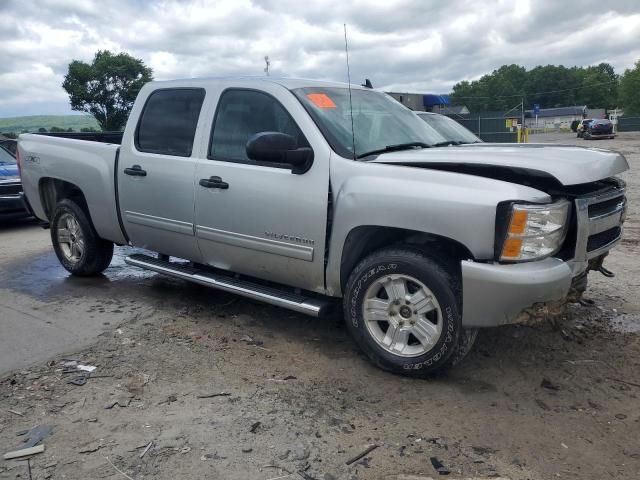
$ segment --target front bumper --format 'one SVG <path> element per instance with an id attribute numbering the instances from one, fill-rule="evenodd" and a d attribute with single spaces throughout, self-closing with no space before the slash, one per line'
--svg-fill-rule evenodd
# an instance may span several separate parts
<path id="1" fill-rule="evenodd" d="M 595 264 L 601 264 L 603 257 L 622 239 L 622 225 L 626 208 L 624 183 L 618 182 L 608 189 L 581 196 L 574 200 L 576 218 L 570 243 L 572 247 L 565 260 L 553 257 L 538 261 L 514 264 L 478 263 L 471 261 L 461 261 L 463 291 L 463 306 L 462 325 L 469 328 L 490 327 L 513 323 L 522 311 L 536 304 L 548 303 L 565 299 L 570 290 L 573 279 L 581 279 Z"/>
<path id="2" fill-rule="evenodd" d="M 608 132 L 592 131 L 594 132 L 589 132 L 589 136 L 592 138 L 610 138 L 615 136 L 616 135 L 612 132 Z"/>
<path id="3" fill-rule="evenodd" d="M 573 274 L 572 269 L 567 262 L 556 258 L 548 258 L 541 261 L 507 265 L 480 263 L 469 261 L 461 261 L 463 284 L 463 308 L 462 323 L 464 327 L 470 328 L 493 327 L 513 322 L 521 311 L 537 303 L 546 303 L 566 298 L 570 288 Z"/>

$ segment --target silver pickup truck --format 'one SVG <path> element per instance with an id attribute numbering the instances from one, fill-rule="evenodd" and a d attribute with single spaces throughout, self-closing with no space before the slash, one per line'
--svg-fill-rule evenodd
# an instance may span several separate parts
<path id="1" fill-rule="evenodd" d="M 522 311 L 566 299 L 569 294 L 584 291 L 589 270 L 607 272 L 601 264 L 610 249 L 620 240 L 626 207 L 624 183 L 614 176 L 629 168 L 623 155 L 605 150 L 570 146 L 485 144 L 432 148 L 446 140 L 414 113 L 380 91 L 341 84 L 291 79 L 224 78 L 149 83 L 139 93 L 119 144 L 30 134 L 21 134 L 18 148 L 25 194 L 36 216 L 50 225 L 53 246 L 62 265 L 74 275 L 94 275 L 109 267 L 114 245 L 132 245 L 149 250 L 149 254 L 131 254 L 126 263 L 319 317 L 342 299 L 346 325 L 358 345 L 378 367 L 420 377 L 457 363 L 471 348 L 479 328 L 516 322 Z"/>

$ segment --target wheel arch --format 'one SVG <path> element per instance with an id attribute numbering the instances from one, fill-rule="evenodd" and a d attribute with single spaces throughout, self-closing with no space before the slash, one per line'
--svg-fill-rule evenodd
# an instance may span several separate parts
<path id="1" fill-rule="evenodd" d="M 42 206 L 48 220 L 51 221 L 54 213 L 55 207 L 61 200 L 68 199 L 76 199 L 78 204 L 87 214 L 91 222 L 91 217 L 85 196 L 80 187 L 70 182 L 52 177 L 42 177 L 39 182 L 38 189 Z"/>
<path id="2" fill-rule="evenodd" d="M 360 261 L 372 253 L 382 248 L 400 244 L 413 246 L 427 252 L 436 252 L 440 254 L 439 258 L 436 258 L 439 262 L 460 269 L 460 260 L 467 259 L 474 259 L 473 253 L 464 245 L 454 239 L 431 233 L 393 227 L 369 225 L 354 227 L 348 234 L 344 242 L 340 266 L 340 292 L 344 293 L 348 278 L 351 272 Z"/>

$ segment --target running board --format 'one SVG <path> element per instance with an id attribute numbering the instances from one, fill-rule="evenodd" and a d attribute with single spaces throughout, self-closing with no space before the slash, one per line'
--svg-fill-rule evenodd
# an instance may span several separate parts
<path id="1" fill-rule="evenodd" d="M 330 301 L 297 294 L 285 290 L 263 285 L 246 280 L 194 267 L 187 263 L 182 264 L 163 260 L 142 254 L 134 254 L 125 258 L 127 264 L 196 283 L 239 295 L 316 317 L 323 317 L 331 307 Z"/>

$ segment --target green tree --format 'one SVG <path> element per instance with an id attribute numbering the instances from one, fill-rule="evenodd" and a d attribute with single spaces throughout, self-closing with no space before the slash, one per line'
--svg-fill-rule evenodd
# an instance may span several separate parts
<path id="1" fill-rule="evenodd" d="M 618 83 L 618 77 L 610 64 L 602 63 L 595 66 L 585 67 L 567 67 L 560 65 L 538 66 L 528 71 L 523 67 L 516 65 L 505 65 L 473 82 L 464 81 L 454 85 L 451 96 L 454 103 L 468 106 L 473 111 L 509 110 L 524 100 L 526 108 L 531 108 L 533 104 L 538 104 L 543 108 L 574 105 L 586 105 L 592 108 L 602 107 L 609 108 L 616 106 Z"/>
<path id="2" fill-rule="evenodd" d="M 51 126 L 49 130 L 52 133 L 56 133 L 65 132 L 67 131 L 63 128 L 55 126 Z"/>
<path id="3" fill-rule="evenodd" d="M 126 53 L 113 54 L 109 50 L 97 52 L 92 63 L 88 64 L 78 60 L 73 60 L 69 65 L 69 69 L 62 85 L 69 95 L 72 109 L 89 113 L 93 115 L 103 130 L 110 131 L 121 130 L 125 124 L 136 97 L 143 85 L 153 79 L 152 70 L 139 59 L 134 58 Z"/>
<path id="4" fill-rule="evenodd" d="M 47 133 L 47 129 L 43 127 L 40 127 L 38 130 L 39 133 Z"/>
<path id="5" fill-rule="evenodd" d="M 635 64 L 634 68 L 625 71 L 620 80 L 619 93 L 619 97 L 621 105 L 624 109 L 625 115 L 640 115 L 640 59 Z"/>

